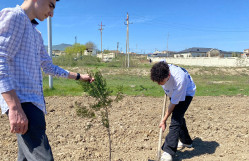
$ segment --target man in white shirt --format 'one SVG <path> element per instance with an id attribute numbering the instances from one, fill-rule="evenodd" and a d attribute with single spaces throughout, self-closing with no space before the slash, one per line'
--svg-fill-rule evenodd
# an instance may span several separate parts
<path id="1" fill-rule="evenodd" d="M 171 161 L 177 150 L 177 147 L 181 146 L 188 147 L 192 147 L 192 139 L 190 138 L 184 117 L 184 115 L 190 104 L 195 93 L 196 87 L 191 76 L 189 74 L 185 69 L 172 64 L 168 64 L 164 61 L 154 64 L 151 70 L 151 80 L 161 85 L 166 95 L 170 97 L 170 102 L 169 106 L 166 111 L 165 117 L 161 120 L 159 127 L 164 131 L 166 127 L 166 122 L 169 116 L 172 114 L 171 121 L 169 128 L 169 132 L 162 147 L 162 149 L 164 152 L 161 157 L 161 161 Z"/>

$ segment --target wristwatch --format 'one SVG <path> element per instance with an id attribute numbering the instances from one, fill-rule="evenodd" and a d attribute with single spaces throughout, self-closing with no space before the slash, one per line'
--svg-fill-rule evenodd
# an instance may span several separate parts
<path id="1" fill-rule="evenodd" d="M 79 80 L 80 78 L 80 74 L 78 72 L 75 80 Z"/>

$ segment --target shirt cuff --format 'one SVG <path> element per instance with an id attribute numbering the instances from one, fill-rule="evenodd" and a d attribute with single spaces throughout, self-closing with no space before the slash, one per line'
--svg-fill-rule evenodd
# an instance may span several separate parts
<path id="1" fill-rule="evenodd" d="M 9 79 L 1 79 L 0 82 L 0 93 L 2 93 L 13 90 L 14 88 L 13 89 L 13 84 L 11 80 Z"/>

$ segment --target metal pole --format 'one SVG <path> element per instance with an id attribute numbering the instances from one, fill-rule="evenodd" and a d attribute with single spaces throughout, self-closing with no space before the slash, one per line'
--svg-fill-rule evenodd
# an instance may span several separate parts
<path id="1" fill-rule="evenodd" d="M 118 55 L 119 42 L 117 42 L 117 53 L 115 55 L 115 59 Z"/>
<path id="2" fill-rule="evenodd" d="M 130 63 L 129 62 L 129 16 L 127 12 L 127 46 L 128 56 L 127 60 L 128 58 L 128 63 L 127 67 L 129 68 Z"/>
<path id="3" fill-rule="evenodd" d="M 101 24 L 101 30 L 100 28 L 101 34 L 101 58 L 103 61 L 103 57 L 102 46 L 102 21 Z"/>
<path id="4" fill-rule="evenodd" d="M 127 67 L 127 63 L 126 58 L 127 60 L 127 56 L 128 52 L 127 54 L 128 44 L 128 24 L 126 24 L 127 26 L 127 31 L 126 44 L 126 48 L 125 61 L 125 67 Z M 127 18 L 126 21 L 128 20 Z M 128 13 L 126 14 L 128 15 Z M 128 16 L 126 17 L 128 18 Z"/>
<path id="5" fill-rule="evenodd" d="M 167 54 L 166 52 L 168 58 L 168 44 L 169 34 L 168 32 L 167 41 Z"/>
<path id="6" fill-rule="evenodd" d="M 100 26 L 99 24 L 100 27 L 101 25 L 101 28 L 99 29 L 101 32 L 101 57 L 103 61 L 103 57 L 102 44 L 102 30 L 103 30 L 102 26 L 104 26 L 106 25 L 102 25 L 102 21 Z"/>
<path id="7" fill-rule="evenodd" d="M 51 17 L 49 16 L 47 20 L 47 22 L 48 26 L 47 24 L 48 30 L 48 51 L 49 55 L 51 58 L 52 60 L 52 29 L 51 25 L 52 27 L 51 22 Z M 49 76 L 49 88 L 52 89 L 53 87 L 53 78 L 50 74 Z"/>

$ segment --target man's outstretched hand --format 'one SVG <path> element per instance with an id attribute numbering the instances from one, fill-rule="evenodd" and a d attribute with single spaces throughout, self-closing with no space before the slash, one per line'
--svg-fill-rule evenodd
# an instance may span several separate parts
<path id="1" fill-rule="evenodd" d="M 85 75 L 80 75 L 80 80 L 85 81 L 92 83 L 94 80 L 94 78 L 88 74 L 83 74 Z"/>

